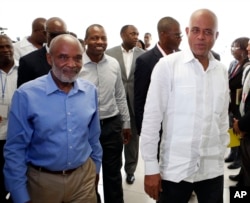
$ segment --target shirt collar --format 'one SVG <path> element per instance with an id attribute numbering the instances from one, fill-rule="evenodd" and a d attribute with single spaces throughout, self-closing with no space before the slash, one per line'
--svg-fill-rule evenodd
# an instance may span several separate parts
<path id="1" fill-rule="evenodd" d="M 185 62 L 187 62 L 193 60 L 197 60 L 194 56 L 194 55 L 191 50 L 192 49 L 186 49 L 185 52 L 187 53 L 184 54 L 185 58 Z M 209 52 L 208 57 L 209 58 L 209 62 L 215 60 L 215 59 L 211 52 Z"/>
<path id="2" fill-rule="evenodd" d="M 15 63 L 11 69 L 10 69 L 9 73 L 12 73 L 13 71 L 18 69 L 18 67 Z"/>
<path id="3" fill-rule="evenodd" d="M 194 61 L 198 61 L 198 59 L 194 57 L 194 55 L 191 50 L 192 49 L 187 49 L 183 51 L 185 52 L 184 55 L 184 63 L 186 63 Z M 216 64 L 217 60 L 216 60 L 211 52 L 210 51 L 208 55 L 209 63 L 207 70 L 212 69 L 216 67 Z"/>
<path id="4" fill-rule="evenodd" d="M 86 51 L 83 53 L 83 65 L 90 63 L 96 63 L 92 61 L 87 54 Z M 105 55 L 104 53 L 102 59 L 97 63 L 101 63 L 107 60 L 106 53 Z"/>
<path id="5" fill-rule="evenodd" d="M 14 64 L 7 74 L 8 75 L 10 75 L 13 71 L 18 69 L 18 66 L 16 65 L 16 61 L 15 59 Z M 6 74 L 1 68 L 0 71 L 1 73 L 5 73 Z"/>
<path id="6" fill-rule="evenodd" d="M 52 79 L 51 71 L 50 71 L 47 76 L 46 81 L 47 79 L 46 86 L 46 94 L 48 95 L 52 93 L 57 91 L 61 91 L 56 84 L 53 78 Z M 79 79 L 76 79 L 75 83 L 74 81 L 74 85 L 71 91 L 72 91 L 72 95 L 73 94 L 79 91 L 85 91 L 85 87 L 79 83 Z"/>
<path id="7" fill-rule="evenodd" d="M 183 51 L 185 52 L 184 55 L 184 63 L 187 63 L 192 61 L 196 61 L 197 60 L 194 56 L 191 50 L 192 49 L 187 49 Z"/>
<path id="8" fill-rule="evenodd" d="M 123 53 L 129 53 L 134 52 L 135 47 L 134 47 L 128 51 L 125 50 L 121 44 L 121 49 Z"/>
<path id="9" fill-rule="evenodd" d="M 163 56 L 167 56 L 167 55 L 164 51 L 160 46 L 158 42 L 157 44 L 157 47 Z"/>

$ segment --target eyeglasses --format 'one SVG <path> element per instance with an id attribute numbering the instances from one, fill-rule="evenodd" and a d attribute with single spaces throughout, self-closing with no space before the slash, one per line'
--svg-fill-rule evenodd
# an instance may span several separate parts
<path id="1" fill-rule="evenodd" d="M 241 49 L 240 47 L 233 47 L 232 45 L 231 50 L 234 51 Z"/>
<path id="2" fill-rule="evenodd" d="M 173 36 L 177 39 L 181 39 L 183 37 L 182 33 L 166 33 L 169 35 Z"/>

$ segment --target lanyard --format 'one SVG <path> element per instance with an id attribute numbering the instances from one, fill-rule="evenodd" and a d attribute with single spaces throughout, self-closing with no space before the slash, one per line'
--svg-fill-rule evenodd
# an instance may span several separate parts
<path id="1" fill-rule="evenodd" d="M 5 90 L 7 82 L 7 78 L 6 76 L 4 82 L 3 80 L 3 76 L 2 75 L 4 74 L 0 73 L 1 77 L 1 81 L 2 93 L 2 99 L 4 99 L 5 94 Z"/>

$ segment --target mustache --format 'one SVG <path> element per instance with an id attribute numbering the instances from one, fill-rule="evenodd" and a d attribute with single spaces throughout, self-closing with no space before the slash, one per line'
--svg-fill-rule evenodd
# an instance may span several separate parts
<path id="1" fill-rule="evenodd" d="M 80 71 L 80 69 L 76 67 L 71 68 L 73 67 L 69 68 L 71 67 L 63 67 L 62 69 L 63 73 L 71 73 L 78 74 Z"/>

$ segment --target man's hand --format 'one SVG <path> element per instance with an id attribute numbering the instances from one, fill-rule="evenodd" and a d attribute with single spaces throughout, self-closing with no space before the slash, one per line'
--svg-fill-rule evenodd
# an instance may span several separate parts
<path id="1" fill-rule="evenodd" d="M 122 130 L 123 140 L 123 144 L 128 144 L 131 138 L 131 129 L 124 129 Z"/>
<path id="2" fill-rule="evenodd" d="M 233 132 L 238 135 L 240 135 L 240 137 L 243 137 L 245 133 L 246 132 L 242 132 L 239 128 L 238 124 L 238 120 L 234 118 L 233 121 Z"/>
<path id="3" fill-rule="evenodd" d="M 240 134 L 240 131 L 238 125 L 238 120 L 234 118 L 233 119 L 233 130 L 235 134 Z"/>
<path id="4" fill-rule="evenodd" d="M 154 175 L 145 175 L 144 182 L 144 189 L 147 194 L 152 198 L 157 201 L 159 200 L 159 193 L 162 192 L 161 182 L 161 178 L 160 174 L 156 174 Z"/>

